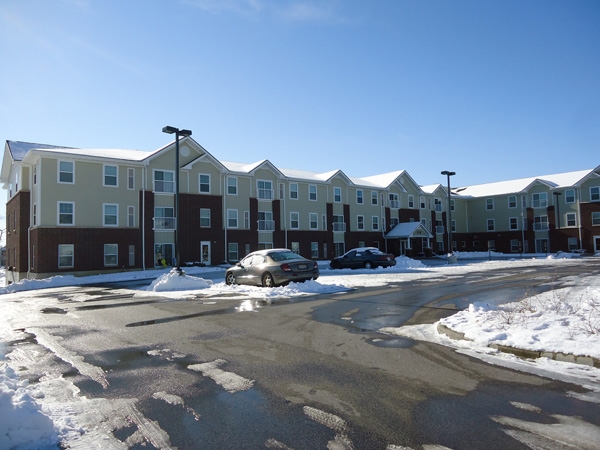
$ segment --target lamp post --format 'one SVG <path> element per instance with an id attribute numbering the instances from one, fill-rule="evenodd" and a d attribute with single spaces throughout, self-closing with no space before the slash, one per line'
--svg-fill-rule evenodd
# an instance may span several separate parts
<path id="1" fill-rule="evenodd" d="M 451 198 L 450 181 L 450 177 L 457 173 L 450 171 L 442 171 L 441 174 L 447 176 L 448 205 L 447 206 L 447 224 L 446 224 L 448 232 L 448 244 L 449 254 L 453 254 L 452 241 L 452 234 L 451 211 Z M 448 263 L 450 263 L 450 256 L 448 259 Z"/>
<path id="2" fill-rule="evenodd" d="M 170 134 L 175 134 L 176 151 L 175 160 L 175 197 L 174 214 L 176 222 L 175 221 L 174 239 L 176 270 L 181 276 L 183 273 L 180 267 L 180 255 L 178 243 L 179 219 L 179 173 L 180 169 L 179 164 L 179 138 L 182 137 L 191 136 L 192 132 L 191 130 L 180 129 L 170 126 L 166 126 L 161 130 L 165 133 Z"/>

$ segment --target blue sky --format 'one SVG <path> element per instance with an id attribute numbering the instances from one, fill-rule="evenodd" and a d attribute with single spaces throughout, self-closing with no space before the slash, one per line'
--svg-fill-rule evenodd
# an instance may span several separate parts
<path id="1" fill-rule="evenodd" d="M 592 168 L 600 165 L 600 0 L 583 0 L 442 0 L 2 0 L 0 7 L 0 138 L 78 147 L 156 150 L 172 138 L 160 131 L 165 124 L 193 130 L 193 137 L 219 160 L 249 162 L 268 159 L 279 167 L 318 171 L 342 170 L 351 177 L 362 177 L 404 169 L 420 184 L 446 183 L 441 170 L 454 170 L 453 185 L 464 185 Z"/>

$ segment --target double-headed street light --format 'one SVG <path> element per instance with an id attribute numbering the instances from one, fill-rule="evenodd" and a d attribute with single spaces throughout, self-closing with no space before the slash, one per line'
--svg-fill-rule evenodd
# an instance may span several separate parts
<path id="1" fill-rule="evenodd" d="M 166 126 L 161 130 L 165 133 L 170 134 L 175 134 L 176 151 L 175 160 L 175 197 L 174 214 L 175 220 L 174 241 L 176 270 L 181 276 L 182 272 L 180 266 L 180 255 L 178 243 L 179 219 L 179 173 L 180 169 L 179 164 L 179 138 L 182 137 L 191 136 L 192 132 L 191 130 L 180 129 L 170 126 Z"/>
<path id="2" fill-rule="evenodd" d="M 452 241 L 452 233 L 451 210 L 451 198 L 450 181 L 450 177 L 456 174 L 455 172 L 447 171 L 442 171 L 441 174 L 447 176 L 447 190 L 448 194 L 447 215 L 447 222 L 446 226 L 448 231 L 448 246 L 449 254 L 453 254 Z M 450 257 L 449 260 L 450 263 Z"/>

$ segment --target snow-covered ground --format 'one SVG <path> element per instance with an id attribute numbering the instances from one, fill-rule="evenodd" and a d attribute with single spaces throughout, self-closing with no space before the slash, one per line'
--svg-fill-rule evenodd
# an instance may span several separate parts
<path id="1" fill-rule="evenodd" d="M 318 280 L 271 289 L 242 286 L 227 286 L 221 278 L 214 279 L 214 268 L 188 268 L 184 277 L 167 270 L 122 273 L 81 278 L 68 276 L 55 277 L 44 280 L 28 280 L 0 288 L 0 346 L 0 448 L 29 449 L 57 448 L 57 443 L 81 433 L 83 425 L 73 418 L 72 411 L 66 413 L 53 406 L 52 400 L 66 394 L 77 398 L 77 388 L 60 378 L 29 385 L 26 380 L 20 380 L 11 366 L 7 353 L 13 350 L 6 345 L 15 337 L 9 319 L 16 314 L 20 304 L 32 290 L 73 285 L 141 279 L 154 279 L 150 286 L 136 292 L 136 296 L 154 295 L 158 292 L 163 296 L 180 299 L 199 293 L 228 292 L 227 301 L 242 301 L 239 309 L 244 310 L 244 299 L 259 299 L 273 303 L 280 299 L 322 293 L 340 292 L 360 286 L 383 286 L 391 282 L 454 277 L 471 272 L 507 268 L 527 268 L 541 263 L 550 266 L 570 264 L 582 265 L 581 274 L 559 284 L 551 281 L 552 289 L 545 294 L 518 299 L 509 304 L 471 304 L 469 308 L 431 325 L 418 325 L 382 329 L 380 332 L 434 342 L 453 347 L 459 351 L 498 364 L 580 384 L 596 393 L 596 401 L 600 402 L 600 370 L 589 366 L 545 359 L 525 360 L 489 348 L 492 343 L 532 350 L 569 353 L 600 359 L 600 273 L 587 273 L 583 259 L 567 258 L 568 254 L 530 259 L 505 259 L 464 264 L 471 257 L 487 257 L 489 253 L 479 254 L 459 254 L 459 263 L 450 265 L 428 266 L 407 258 L 398 258 L 398 265 L 392 268 L 371 270 L 329 270 L 326 263 L 321 264 L 321 276 Z M 453 340 L 437 332 L 439 323 L 465 335 L 466 340 Z M 87 445 L 106 449 L 106 435 L 88 433 Z"/>

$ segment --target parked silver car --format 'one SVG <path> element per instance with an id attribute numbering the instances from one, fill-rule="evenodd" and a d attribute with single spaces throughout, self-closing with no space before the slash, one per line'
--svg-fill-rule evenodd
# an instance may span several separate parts
<path id="1" fill-rule="evenodd" d="M 246 284 L 267 287 L 273 287 L 287 284 L 290 282 L 299 282 L 318 278 L 319 274 L 318 266 L 316 262 L 305 258 L 295 253 L 288 249 L 269 249 L 265 250 L 260 250 L 249 254 L 233 267 L 226 270 L 225 279 L 227 285 L 238 284 Z"/>

